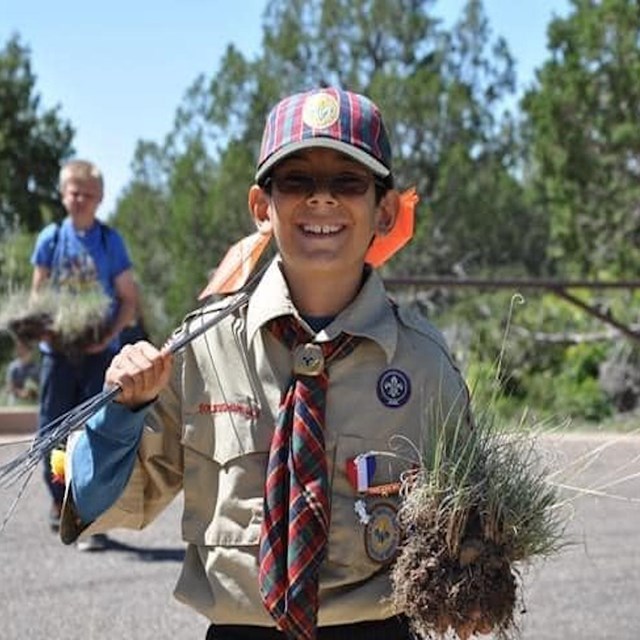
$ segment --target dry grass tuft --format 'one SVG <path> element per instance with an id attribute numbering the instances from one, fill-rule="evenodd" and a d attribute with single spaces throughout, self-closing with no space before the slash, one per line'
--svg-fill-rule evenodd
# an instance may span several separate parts
<path id="1" fill-rule="evenodd" d="M 49 287 L 43 289 L 35 296 L 26 291 L 17 291 L 10 294 L 3 300 L 0 315 L 0 328 L 12 334 L 16 338 L 29 344 L 48 337 L 54 348 L 70 355 L 78 355 L 85 346 L 100 341 L 105 334 L 106 322 L 111 304 L 109 298 L 100 287 L 96 286 L 74 293 Z"/>
<path id="2" fill-rule="evenodd" d="M 493 633 L 501 639 L 517 636 L 515 615 L 519 598 L 519 564 L 556 553 L 565 545 L 564 533 L 568 519 L 556 487 L 551 481 L 536 444 L 541 429 L 520 424 L 516 430 L 507 431 L 498 423 L 490 407 L 476 412 L 473 429 L 462 418 L 452 427 L 444 427 L 425 442 L 420 453 L 420 467 L 404 479 L 398 521 L 405 537 L 392 572 L 392 604 L 396 610 L 406 612 L 415 632 L 424 638 L 444 638 L 453 633 L 463 640 L 475 634 Z"/>

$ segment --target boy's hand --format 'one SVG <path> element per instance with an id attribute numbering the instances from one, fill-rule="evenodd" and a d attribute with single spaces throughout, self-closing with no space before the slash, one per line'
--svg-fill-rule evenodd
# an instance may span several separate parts
<path id="1" fill-rule="evenodd" d="M 154 399 L 167 384 L 171 373 L 172 355 L 168 352 L 160 351 L 150 343 L 142 341 L 132 345 L 125 345 L 119 353 L 113 358 L 105 376 L 105 382 L 109 387 L 118 386 L 122 389 L 121 393 L 116 397 L 116 401 L 130 408 L 136 408 Z"/>
<path id="2" fill-rule="evenodd" d="M 106 350 L 114 336 L 108 336 L 101 341 L 97 343 L 93 343 L 89 345 L 84 348 L 84 353 L 89 355 L 101 353 Z"/>
<path id="3" fill-rule="evenodd" d="M 101 353 L 106 350 L 114 339 L 118 334 L 112 331 L 104 333 L 99 341 L 88 345 L 84 349 L 84 354 L 97 354 Z"/>

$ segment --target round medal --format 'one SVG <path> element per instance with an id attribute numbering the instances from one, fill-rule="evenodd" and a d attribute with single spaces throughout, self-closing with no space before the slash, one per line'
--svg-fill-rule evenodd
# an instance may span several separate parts
<path id="1" fill-rule="evenodd" d="M 372 561 L 381 564 L 385 564 L 393 560 L 397 551 L 400 539 L 400 533 L 396 517 L 396 509 L 394 505 L 388 502 L 380 502 L 375 505 L 368 514 L 369 518 L 365 528 L 365 547 L 367 554 Z"/>

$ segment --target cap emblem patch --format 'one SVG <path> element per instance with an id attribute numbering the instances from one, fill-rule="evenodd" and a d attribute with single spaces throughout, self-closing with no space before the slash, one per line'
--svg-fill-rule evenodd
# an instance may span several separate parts
<path id="1" fill-rule="evenodd" d="M 338 120 L 340 111 L 338 100 L 330 94 L 326 93 L 318 93 L 310 96 L 304 102 L 302 114 L 302 119 L 305 125 L 315 129 L 321 129 L 330 127 Z"/>

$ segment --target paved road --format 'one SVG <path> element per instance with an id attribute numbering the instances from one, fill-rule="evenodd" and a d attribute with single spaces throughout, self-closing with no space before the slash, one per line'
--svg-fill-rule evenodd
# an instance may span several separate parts
<path id="1" fill-rule="evenodd" d="M 183 546 L 179 538 L 179 501 L 145 532 L 114 532 L 109 550 L 91 555 L 63 545 L 47 529 L 45 518 L 48 503 L 40 478 L 34 478 L 9 525 L 0 538 L 0 640 L 203 640 L 207 622 L 172 599 L 171 592 L 180 568 Z M 568 534 L 575 543 L 557 557 L 523 571 L 526 612 L 520 622 L 523 640 L 636 640 L 640 634 L 640 503 L 585 495 L 574 501 L 575 513 Z M 612 442 L 602 438 L 566 437 L 544 442 L 561 467 L 567 469 L 573 460 L 581 460 L 571 478 L 566 472 L 563 479 L 583 487 L 593 487 L 614 478 L 640 473 L 640 437 L 618 437 Z M 640 499 L 640 476 L 613 487 L 618 497 Z M 13 494 L 0 490 L 0 517 L 5 515 Z M 15 447 L 0 447 L 0 461 L 16 454 Z M 603 447 L 598 455 L 587 455 Z"/>

